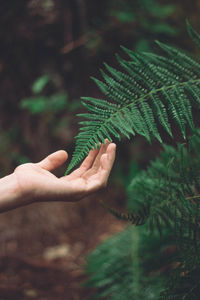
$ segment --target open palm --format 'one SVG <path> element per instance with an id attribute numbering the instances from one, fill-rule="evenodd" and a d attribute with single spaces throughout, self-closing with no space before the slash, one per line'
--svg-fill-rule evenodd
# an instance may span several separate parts
<path id="1" fill-rule="evenodd" d="M 115 158 L 115 153 L 116 145 L 106 140 L 106 144 L 102 144 L 99 149 L 91 150 L 88 155 L 79 168 L 74 171 L 69 175 L 58 178 L 50 172 L 63 164 L 68 159 L 68 154 L 62 150 L 56 152 L 50 155 L 40 162 L 35 164 L 31 163 L 25 164 L 17 167 L 14 173 L 16 177 L 21 195 L 29 203 L 36 200 L 41 201 L 76 201 L 91 193 L 96 191 L 101 188 L 105 187 Z"/>

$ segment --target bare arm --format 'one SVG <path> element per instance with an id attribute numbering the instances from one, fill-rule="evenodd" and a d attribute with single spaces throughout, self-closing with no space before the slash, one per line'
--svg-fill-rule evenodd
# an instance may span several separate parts
<path id="1" fill-rule="evenodd" d="M 0 179 L 0 212 L 2 212 L 38 201 L 75 201 L 79 200 L 85 196 L 94 192 L 106 186 L 107 182 L 115 157 L 116 145 L 107 141 L 105 145 L 103 143 L 99 150 L 91 150 L 89 154 L 83 162 L 81 166 L 69 175 L 58 178 L 50 172 L 63 164 L 68 159 L 68 154 L 63 150 L 58 151 L 46 157 L 45 159 L 38 163 L 30 163 L 18 166 L 12 174 Z"/>

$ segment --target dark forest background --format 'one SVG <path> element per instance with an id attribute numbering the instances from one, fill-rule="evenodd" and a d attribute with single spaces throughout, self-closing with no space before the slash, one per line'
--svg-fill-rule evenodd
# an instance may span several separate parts
<path id="1" fill-rule="evenodd" d="M 99 68 L 103 68 L 103 62 L 116 66 L 115 53 L 121 53 L 120 45 L 139 51 L 158 51 L 154 43 L 155 39 L 183 48 L 194 55 L 197 51 L 187 35 L 185 21 L 187 17 L 197 32 L 199 28 L 200 1 L 193 1 L 149 0 L 15 0 L 1 1 L 0 11 L 0 177 L 10 174 L 17 165 L 31 161 L 36 162 L 55 150 L 66 149 L 71 156 L 74 148 L 74 138 L 78 132 L 78 121 L 76 116 L 82 109 L 80 102 L 80 96 L 103 97 L 89 76 L 100 77 Z M 146 166 L 149 160 L 155 157 L 160 149 L 158 144 L 149 145 L 142 137 L 137 137 L 128 143 L 123 140 L 118 146 L 116 163 L 107 190 L 76 204 L 53 203 L 49 204 L 37 204 L 0 215 L 0 299 L 74 299 L 86 299 L 91 292 L 80 287 L 79 283 L 85 278 L 82 269 L 86 255 L 101 241 L 113 233 L 121 230 L 124 225 L 106 212 L 97 202 L 102 197 L 121 209 L 125 208 L 125 188 L 134 172 Z M 61 177 L 67 166 L 63 166 L 56 174 Z"/>

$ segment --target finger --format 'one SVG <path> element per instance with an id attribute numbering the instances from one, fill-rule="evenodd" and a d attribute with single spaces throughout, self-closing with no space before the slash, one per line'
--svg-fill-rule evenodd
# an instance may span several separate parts
<path id="1" fill-rule="evenodd" d="M 100 162 L 102 169 L 109 170 L 111 170 L 112 167 L 115 159 L 116 151 L 116 144 L 112 143 L 108 145 L 106 152 L 102 157 Z"/>
<path id="2" fill-rule="evenodd" d="M 73 179 L 73 178 L 82 176 L 82 174 L 83 174 L 89 169 L 90 169 L 93 164 L 94 161 L 99 151 L 99 149 L 93 149 L 92 151 L 91 149 L 88 155 L 83 162 L 79 168 L 74 171 L 69 175 L 68 174 L 68 178 Z"/>
<path id="3" fill-rule="evenodd" d="M 83 171 L 85 171 L 91 168 L 99 152 L 99 149 L 93 149 L 92 151 L 91 149 L 88 155 L 83 162 L 80 167 L 81 168 L 85 170 Z M 101 146 L 100 147 L 101 149 Z"/>
<path id="4" fill-rule="evenodd" d="M 106 141 L 105 139 L 106 145 L 102 144 L 100 144 L 100 149 L 94 149 L 90 151 L 88 156 L 85 159 L 79 168 L 73 172 L 69 175 L 68 174 L 68 179 L 74 179 L 75 177 L 79 177 L 84 175 L 88 176 L 88 172 L 91 176 L 91 174 L 96 173 L 96 172 L 100 165 L 100 158 L 102 154 L 106 152 L 107 147 L 110 142 L 109 142 L 107 138 Z"/>
<path id="5" fill-rule="evenodd" d="M 96 156 L 96 157 L 92 165 L 87 171 L 88 172 L 82 172 L 82 175 L 81 176 L 85 177 L 83 178 L 88 178 L 97 173 L 99 168 L 100 168 L 100 161 L 103 154 L 106 153 L 107 148 L 110 143 L 107 138 L 106 141 L 105 139 L 106 144 L 102 144 L 98 153 Z"/>
<path id="6" fill-rule="evenodd" d="M 101 167 L 99 173 L 100 171 L 100 177 L 103 185 L 106 185 L 109 175 L 114 163 L 116 152 L 116 144 L 112 143 L 110 145 L 109 143 L 106 153 L 102 155 L 100 163 Z"/>
<path id="7" fill-rule="evenodd" d="M 92 170 L 90 170 L 95 172 L 100 166 L 100 161 L 103 154 L 106 153 L 108 147 L 110 143 L 108 139 L 105 140 L 106 144 L 102 144 L 99 152 L 94 161 L 93 165 L 92 166 Z"/>
<path id="8" fill-rule="evenodd" d="M 44 169 L 48 171 L 51 171 L 55 169 L 61 165 L 67 160 L 68 156 L 67 152 L 63 150 L 59 150 L 51 154 L 44 159 L 38 163 L 36 164 L 39 166 Z"/>

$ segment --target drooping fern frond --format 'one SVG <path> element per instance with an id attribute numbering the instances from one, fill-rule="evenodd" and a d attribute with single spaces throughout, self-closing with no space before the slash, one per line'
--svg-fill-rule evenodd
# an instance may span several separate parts
<path id="1" fill-rule="evenodd" d="M 131 60 L 126 60 L 118 56 L 117 58 L 122 70 L 117 70 L 105 64 L 106 71 L 101 71 L 103 80 L 93 79 L 105 96 L 106 94 L 107 100 L 88 97 L 82 97 L 82 103 L 88 112 L 78 115 L 86 120 L 80 122 L 81 127 L 79 133 L 76 138 L 76 147 L 70 164 L 67 171 L 68 172 L 83 159 L 90 149 L 97 146 L 100 142 L 104 142 L 105 138 L 112 140 L 112 137 L 119 139 L 122 134 L 129 138 L 133 135 L 138 134 L 143 136 L 150 142 L 153 136 L 162 143 L 162 139 L 158 127 L 161 126 L 167 131 L 170 136 L 173 136 L 170 118 L 172 118 L 180 129 L 181 134 L 185 139 L 187 126 L 193 130 L 194 128 L 192 113 L 193 106 L 199 109 L 200 105 L 200 64 L 191 57 L 176 49 L 159 42 L 156 43 L 165 51 L 167 57 L 150 53 L 139 53 L 123 48 Z M 200 37 L 188 24 L 188 30 L 192 38 L 199 44 Z"/>
<path id="2" fill-rule="evenodd" d="M 132 223 L 133 225 L 138 226 L 144 225 L 146 221 L 149 216 L 149 210 L 147 206 L 144 206 L 141 210 L 137 212 L 137 215 L 133 213 L 124 213 L 120 212 L 113 208 L 112 208 L 103 201 L 100 201 L 100 202 L 106 209 L 108 211 L 117 218 L 121 220 L 128 221 Z"/>

